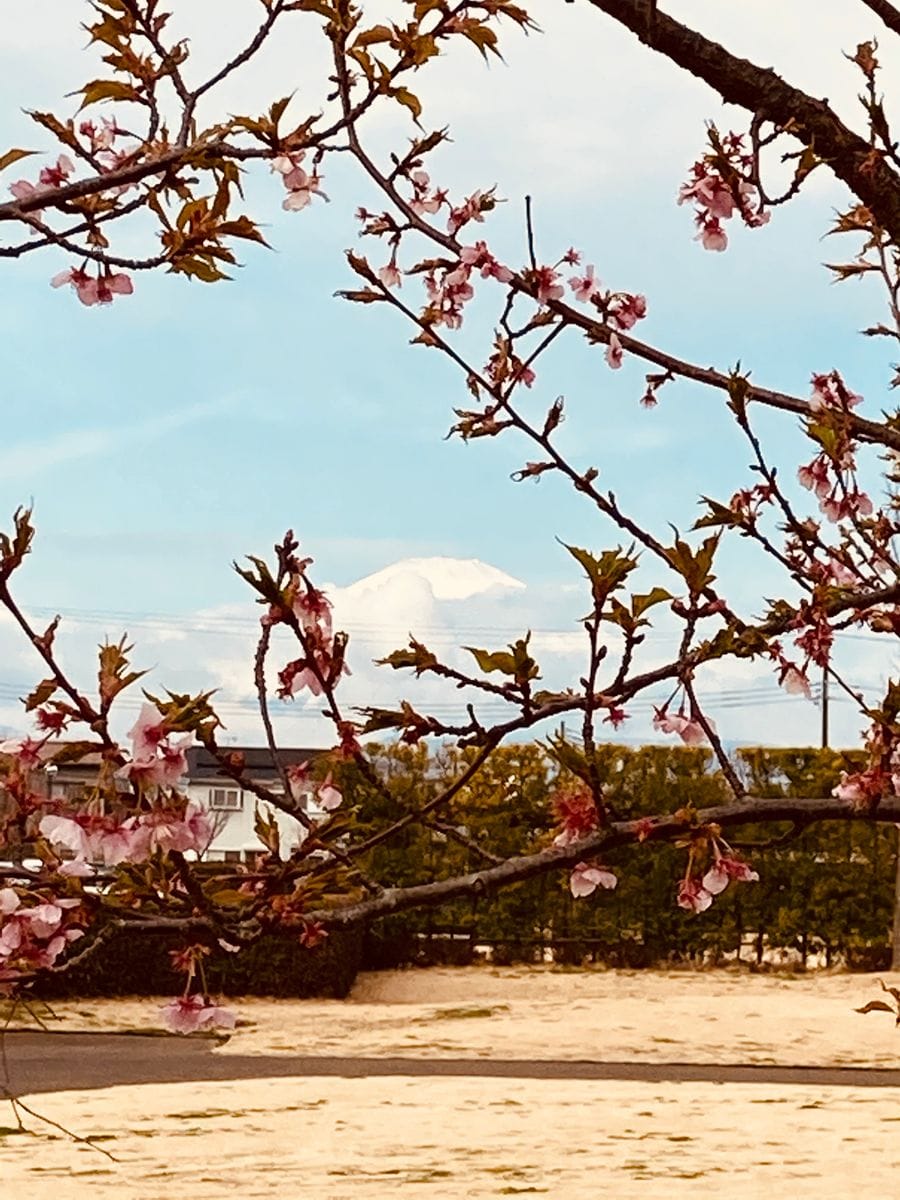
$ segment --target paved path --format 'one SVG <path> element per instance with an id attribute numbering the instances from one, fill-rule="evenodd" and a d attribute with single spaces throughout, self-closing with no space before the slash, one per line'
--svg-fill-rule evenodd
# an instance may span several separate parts
<path id="1" fill-rule="evenodd" d="M 5 1087 L 15 1095 L 100 1088 L 118 1085 L 282 1077 L 453 1076 L 552 1079 L 614 1080 L 779 1084 L 864 1087 L 900 1087 L 900 1069 L 797 1066 L 790 1067 L 713 1064 L 493 1059 L 289 1056 L 247 1056 L 213 1053 L 214 1040 L 145 1035 L 41 1033 L 7 1032 L 5 1040 L 8 1079 Z"/>

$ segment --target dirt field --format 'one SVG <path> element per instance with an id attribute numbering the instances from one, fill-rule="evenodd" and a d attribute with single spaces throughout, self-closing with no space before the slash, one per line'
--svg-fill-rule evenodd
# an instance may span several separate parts
<path id="1" fill-rule="evenodd" d="M 0 1136 L 0 1175 L 6 1196 L 40 1200 L 164 1200 L 181 1190 L 200 1200 L 215 1200 L 239 1189 L 242 1199 L 365 1200 L 549 1195 L 565 1197 L 585 1188 L 614 1200 L 696 1196 L 761 1197 L 845 1197 L 863 1185 L 871 1195 L 896 1195 L 900 1150 L 893 1136 L 900 1118 L 900 1089 L 568 1080 L 382 1077 L 375 1079 L 264 1079 L 227 1083 L 170 1084 L 37 1096 L 33 1107 L 114 1153 L 116 1164 L 30 1119 L 31 1134 Z M 851 1010 L 878 994 L 874 978 L 859 976 L 795 978 L 484 969 L 374 975 L 362 979 L 349 1002 L 242 1002 L 237 1007 L 245 1024 L 219 1053 L 278 1053 L 606 1059 L 610 1060 L 900 1066 L 900 1037 L 887 1014 L 857 1015 Z M 154 1021 L 152 1003 L 62 1005 L 67 1028 L 128 1028 Z"/>

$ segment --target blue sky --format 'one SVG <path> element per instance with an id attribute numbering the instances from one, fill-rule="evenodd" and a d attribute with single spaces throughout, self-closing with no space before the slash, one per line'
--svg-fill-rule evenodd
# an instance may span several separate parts
<path id="1" fill-rule="evenodd" d="M 556 479 L 516 485 L 508 477 L 532 452 L 513 438 L 466 445 L 442 439 L 466 393 L 454 371 L 434 354 L 408 345 L 409 331 L 387 310 L 347 305 L 332 294 L 351 283 L 341 252 L 356 243 L 355 206 L 375 202 L 366 183 L 343 162 L 328 165 L 329 204 L 285 215 L 275 181 L 263 174 L 248 180 L 248 210 L 264 224 L 274 252 L 248 247 L 234 282 L 209 287 L 162 275 L 138 277 L 134 295 L 104 310 L 83 309 L 67 290 L 51 291 L 47 280 L 68 261 L 53 253 L 3 265 L 1 364 L 8 398 L 0 457 L 0 513 L 34 499 L 40 537 L 20 593 L 35 608 L 159 614 L 194 623 L 198 612 L 254 615 L 228 563 L 245 552 L 264 552 L 288 525 L 297 530 L 323 578 L 345 588 L 401 559 L 476 559 L 527 585 L 525 594 L 489 584 L 481 597 L 406 610 L 393 582 L 384 601 L 462 635 L 474 624 L 503 633 L 520 620 L 549 631 L 568 628 L 581 610 L 577 570 L 555 538 L 599 548 L 621 540 Z M 844 248 L 820 240 L 843 193 L 824 175 L 762 231 L 736 233 L 726 255 L 707 254 L 694 242 L 690 211 L 674 204 L 677 188 L 703 143 L 703 118 L 742 128 L 742 114 L 723 114 L 714 97 L 592 11 L 561 5 L 542 14 L 543 36 L 507 36 L 507 64 L 485 69 L 475 55 L 447 59 L 423 87 L 430 127 L 450 123 L 456 141 L 431 162 L 432 176 L 461 194 L 495 182 L 506 200 L 485 229 L 493 246 L 513 265 L 524 260 L 522 196 L 534 196 L 539 255 L 552 261 L 573 243 L 610 286 L 646 293 L 650 312 L 641 335 L 682 356 L 723 368 L 740 359 L 758 381 L 805 396 L 810 372 L 838 367 L 875 413 L 889 401 L 884 347 L 855 333 L 881 316 L 878 293 L 855 284 L 833 287 L 820 261 L 844 256 Z M 570 414 L 561 441 L 578 461 L 600 467 L 602 480 L 637 517 L 665 535 L 667 521 L 688 527 L 700 492 L 726 499 L 746 478 L 747 454 L 716 397 L 682 383 L 669 388 L 653 413 L 638 407 L 644 371 L 635 362 L 613 375 L 597 351 L 568 336 L 545 361 L 533 394 L 535 413 L 564 393 Z M 836 0 L 797 3 L 795 13 L 766 0 L 741 13 L 710 0 L 672 3 L 674 14 L 697 18 L 737 50 L 786 67 L 799 44 L 793 77 L 851 114 L 857 79 L 840 53 L 874 32 L 871 12 Z M 76 24 L 88 8 L 65 0 L 10 0 L 12 37 L 0 47 L 0 143 L 39 145 L 18 109 L 35 106 L 68 111 L 63 95 L 94 73 Z M 247 694 L 236 645 L 209 642 L 209 663 L 189 665 L 152 641 L 152 658 L 185 683 L 216 681 L 234 700 Z M 731 590 L 751 609 L 779 586 L 778 576 L 739 545 L 722 556 Z M 306 81 L 287 52 L 226 97 L 252 110 Z M 493 307 L 486 297 L 474 310 L 461 342 L 486 358 Z M 802 445 L 788 421 L 760 419 L 790 471 Z M 208 0 L 172 0 L 178 16 L 212 32 L 211 58 L 220 43 Z M 756 710 L 758 740 L 800 737 L 815 719 L 769 722 Z M 391 116 L 370 131 L 375 147 L 398 145 L 408 132 Z M 100 625 L 73 625 L 70 654 L 80 667 Z M 15 652 L 1 683 L 30 677 L 29 659 Z M 247 0 L 227 0 L 235 19 L 256 7 Z M 361 658 L 355 687 L 369 686 L 372 676 Z M 855 741 L 856 718 L 848 718 L 842 736 Z M 713 687 L 739 686 L 738 674 Z M 419 295 L 410 279 L 403 297 Z"/>

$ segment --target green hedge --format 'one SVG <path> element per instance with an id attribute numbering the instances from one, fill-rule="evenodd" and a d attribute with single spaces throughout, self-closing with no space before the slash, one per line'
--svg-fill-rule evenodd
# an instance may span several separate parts
<path id="1" fill-rule="evenodd" d="M 361 931 L 333 934 L 312 951 L 301 946 L 296 935 L 268 934 L 240 953 L 216 952 L 205 961 L 208 983 L 212 993 L 229 996 L 252 995 L 293 998 L 329 997 L 342 999 L 348 994 L 360 967 L 363 935 Z M 185 976 L 172 970 L 169 951 L 184 948 L 184 938 L 165 934 L 133 934 L 123 930 L 72 970 L 42 976 L 31 989 L 38 998 L 53 999 L 133 995 L 174 995 L 182 990 Z"/>
<path id="2" fill-rule="evenodd" d="M 567 872 L 540 876 L 485 897 L 397 915 L 372 927 L 364 948 L 363 969 L 467 960 L 477 943 L 491 944 L 495 963 L 540 961 L 542 945 L 552 945 L 557 962 L 577 963 L 586 959 L 626 967 L 725 959 L 742 946 L 744 957 L 762 967 L 764 948 L 794 952 L 804 961 L 808 953 L 821 951 L 827 964 L 841 962 L 852 970 L 884 969 L 889 963 L 899 833 L 891 824 L 817 823 L 780 843 L 792 826 L 746 826 L 731 835 L 761 875 L 759 884 L 731 886 L 708 911 L 695 916 L 676 905 L 677 887 L 686 865 L 686 851 L 669 845 L 622 847 L 605 858 L 620 880 L 616 890 L 575 901 L 569 893 Z M 490 770 L 454 802 L 454 819 L 465 826 L 471 840 L 500 857 L 548 845 L 554 833 L 554 768 L 539 746 L 500 749 Z M 728 790 L 708 750 L 676 746 L 625 747 L 601 744 L 595 752 L 598 770 L 617 815 L 626 818 L 693 805 L 699 808 L 728 800 Z M 736 752 L 734 765 L 753 795 L 774 796 L 827 796 L 842 772 L 859 761 L 859 753 L 811 749 L 745 749 Z M 441 839 L 430 830 L 407 826 L 398 841 L 377 846 L 366 865 L 367 873 L 394 887 L 479 869 L 484 862 L 460 845 Z M 440 780 L 441 762 L 400 746 L 381 753 L 403 789 L 405 805 L 428 803 Z M 402 816 L 405 809 L 385 810 L 385 800 L 359 785 L 361 821 L 376 829 L 380 822 Z M 446 777 L 458 774 L 466 759 L 448 764 Z M 450 932 L 469 935 L 451 941 Z"/>

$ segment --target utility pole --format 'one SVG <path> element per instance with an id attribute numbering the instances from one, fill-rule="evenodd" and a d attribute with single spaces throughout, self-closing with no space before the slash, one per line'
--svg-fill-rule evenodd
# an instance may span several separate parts
<path id="1" fill-rule="evenodd" d="M 827 749 L 829 745 L 829 713 L 828 670 L 827 665 L 823 667 L 821 689 L 821 745 L 822 749 Z"/>

